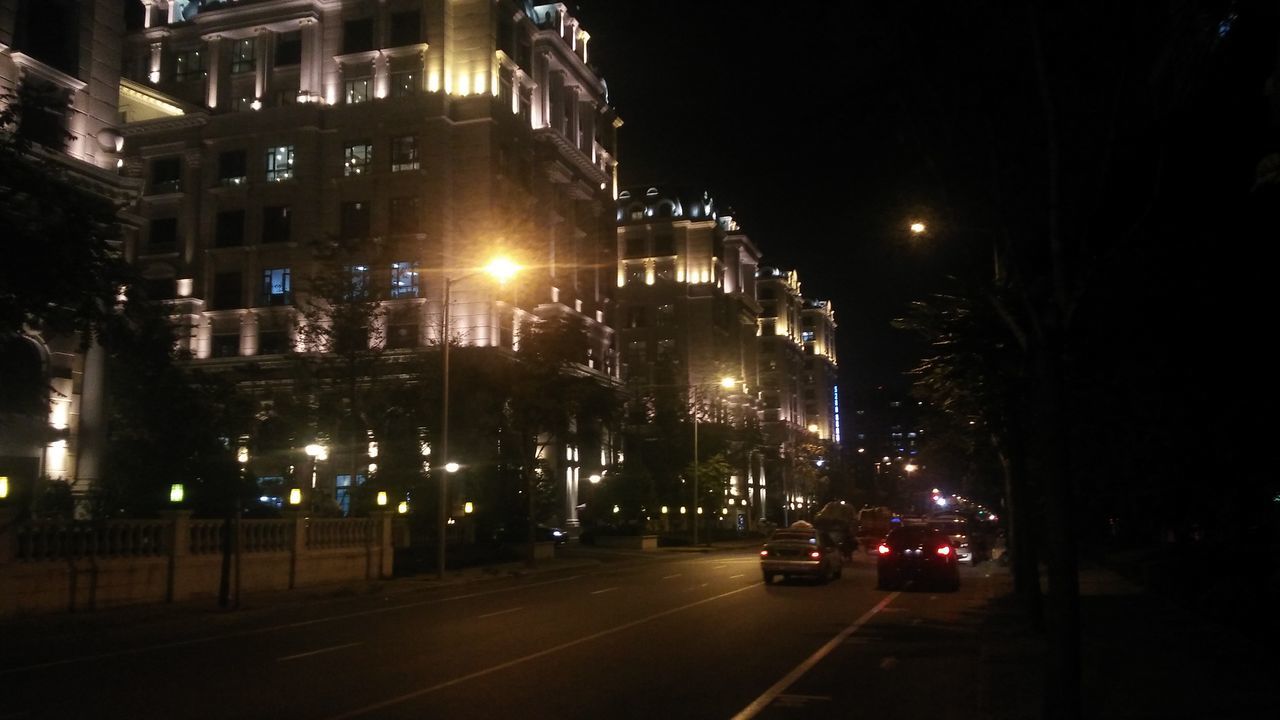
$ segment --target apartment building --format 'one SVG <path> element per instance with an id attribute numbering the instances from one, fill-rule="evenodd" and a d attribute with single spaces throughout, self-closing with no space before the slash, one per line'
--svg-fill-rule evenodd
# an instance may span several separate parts
<path id="1" fill-rule="evenodd" d="M 581 369 L 609 383 L 619 376 L 612 322 L 617 114 L 608 102 L 604 81 L 590 64 L 589 35 L 562 3 L 537 5 L 509 0 L 241 0 L 237 2 L 143 0 L 142 24 L 125 38 L 121 92 L 125 173 L 144 182 L 140 228 L 125 245 L 155 296 L 166 298 L 183 329 L 179 344 L 197 366 L 282 366 L 286 354 L 307 349 L 298 323 L 318 245 L 339 245 L 356 253 L 348 266 L 353 288 L 372 288 L 384 299 L 385 324 L 369 334 L 388 358 L 429 351 L 444 341 L 515 353 L 523 324 L 558 315 L 574 316 L 592 335 Z M 575 519 L 577 477 L 598 472 L 610 453 L 554 451 L 562 487 L 562 522 Z M 515 285 L 499 286 L 474 270 L 500 254 L 524 267 Z M 448 329 L 442 327 L 446 285 L 449 289 Z"/>

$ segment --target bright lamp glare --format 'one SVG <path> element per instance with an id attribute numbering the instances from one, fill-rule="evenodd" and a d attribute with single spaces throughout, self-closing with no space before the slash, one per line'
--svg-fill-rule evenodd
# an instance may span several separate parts
<path id="1" fill-rule="evenodd" d="M 494 259 L 487 265 L 485 269 L 488 274 L 500 282 L 506 282 L 516 275 L 521 268 L 519 265 L 507 258 L 501 257 Z"/>

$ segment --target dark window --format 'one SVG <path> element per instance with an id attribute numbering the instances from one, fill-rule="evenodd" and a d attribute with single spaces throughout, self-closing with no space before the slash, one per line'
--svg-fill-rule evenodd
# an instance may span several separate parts
<path id="1" fill-rule="evenodd" d="M 370 268 L 366 265 L 351 265 L 344 268 L 348 278 L 349 285 L 345 298 L 350 301 L 364 299 L 369 296 L 370 284 Z"/>
<path id="2" fill-rule="evenodd" d="M 245 210 L 229 210 L 218 212 L 216 221 L 215 246 L 220 248 L 242 246 L 244 242 Z"/>
<path id="3" fill-rule="evenodd" d="M 420 73 L 413 71 L 400 71 L 391 73 L 390 78 L 390 95 L 393 97 L 405 97 L 417 94 L 421 91 L 421 78 Z"/>
<path id="4" fill-rule="evenodd" d="M 213 335 L 212 340 L 211 355 L 216 358 L 229 357 L 234 357 L 240 355 L 240 337 L 238 333 L 233 334 L 229 333 L 221 333 Z"/>
<path id="5" fill-rule="evenodd" d="M 258 354 L 263 355 L 284 354 L 291 350 L 291 345 L 288 332 L 281 330 L 259 332 L 259 339 Z"/>
<path id="6" fill-rule="evenodd" d="M 234 309 L 242 306 L 242 274 L 236 270 L 232 272 L 219 273 L 215 274 L 212 302 L 213 309 Z"/>
<path id="7" fill-rule="evenodd" d="M 418 231 L 420 226 L 420 205 L 419 198 L 415 196 L 392 198 L 390 204 L 390 232 L 395 233 L 413 233 Z"/>
<path id="8" fill-rule="evenodd" d="M 232 54 L 231 73 L 244 73 L 254 71 L 256 67 L 256 38 L 245 38 L 232 41 Z"/>
<path id="9" fill-rule="evenodd" d="M 275 206 L 263 208 L 262 242 L 266 243 L 287 242 L 291 240 L 291 212 L 289 206 Z"/>
<path id="10" fill-rule="evenodd" d="M 647 251 L 645 239 L 641 237 L 631 237 L 626 239 L 625 253 L 625 257 L 630 258 L 644 257 Z"/>
<path id="11" fill-rule="evenodd" d="M 155 300 L 161 300 L 172 299 L 176 297 L 176 279 L 172 277 L 165 278 L 152 278 L 142 280 L 144 291 L 148 299 Z"/>
<path id="12" fill-rule="evenodd" d="M 346 202 L 341 205 L 340 230 L 342 239 L 363 239 L 369 237 L 370 223 L 369 204 L 365 202 Z"/>
<path id="13" fill-rule="evenodd" d="M 220 153 L 218 166 L 220 183 L 224 185 L 240 185 L 247 181 L 247 154 L 245 150 L 233 150 Z"/>
<path id="14" fill-rule="evenodd" d="M 656 324 L 659 327 L 668 327 L 674 325 L 675 321 L 675 310 L 674 305 L 670 304 L 657 305 Z"/>
<path id="15" fill-rule="evenodd" d="M 275 61 L 275 66 L 289 66 L 301 64 L 302 46 L 301 33 L 297 31 L 278 34 L 276 38 Z"/>
<path id="16" fill-rule="evenodd" d="M 673 235 L 667 234 L 660 234 L 655 236 L 654 241 L 654 249 L 653 254 L 658 256 L 675 255 L 675 244 Z"/>
<path id="17" fill-rule="evenodd" d="M 342 49 L 343 54 L 374 50 L 374 23 L 372 18 L 362 18 L 344 22 L 344 29 Z"/>
<path id="18" fill-rule="evenodd" d="M 420 168 L 416 135 L 393 137 L 391 145 L 391 168 L 392 172 L 415 170 Z"/>
<path id="19" fill-rule="evenodd" d="M 391 14 L 391 31 L 390 46 L 395 47 L 417 44 L 422 42 L 421 20 L 420 13 L 416 11 L 397 12 Z"/>
<path id="20" fill-rule="evenodd" d="M 641 328 L 646 327 L 646 307 L 631 307 L 627 309 L 627 316 L 626 327 L 631 328 Z"/>
<path id="21" fill-rule="evenodd" d="M 419 329 L 416 324 L 407 323 L 403 324 L 391 324 L 387 326 L 386 339 L 386 347 L 392 349 L 413 348 L 419 346 Z"/>
<path id="22" fill-rule="evenodd" d="M 181 191 L 181 160 L 176 157 L 154 159 L 151 163 L 151 182 L 150 186 L 152 194 L 174 193 Z"/>
<path id="23" fill-rule="evenodd" d="M 150 220 L 147 248 L 150 253 L 165 252 L 173 252 L 177 250 L 178 228 L 177 218 L 158 218 Z"/>
<path id="24" fill-rule="evenodd" d="M 13 45 L 15 49 L 71 76 L 79 76 L 80 29 L 79 10 L 80 3 L 74 0 L 27 0 L 19 4 L 14 30 Z"/>
<path id="25" fill-rule="evenodd" d="M 203 78 L 205 74 L 203 55 L 199 49 L 180 51 L 175 55 L 174 70 L 174 79 L 178 81 L 184 81 Z"/>

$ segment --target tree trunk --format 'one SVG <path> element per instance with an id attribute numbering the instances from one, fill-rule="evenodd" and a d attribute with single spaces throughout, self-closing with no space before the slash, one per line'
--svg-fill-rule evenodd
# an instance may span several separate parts
<path id="1" fill-rule="evenodd" d="M 1057 720 L 1075 720 L 1081 717 L 1081 669 L 1080 606 L 1075 521 L 1075 496 L 1070 468 L 1069 427 L 1065 389 L 1065 364 L 1061 340 L 1056 338 L 1046 343 L 1036 362 L 1037 403 L 1043 435 L 1038 454 L 1041 464 L 1037 471 L 1038 476 L 1043 478 L 1048 549 L 1048 594 L 1047 615 L 1051 653 L 1046 668 L 1045 717 Z"/>

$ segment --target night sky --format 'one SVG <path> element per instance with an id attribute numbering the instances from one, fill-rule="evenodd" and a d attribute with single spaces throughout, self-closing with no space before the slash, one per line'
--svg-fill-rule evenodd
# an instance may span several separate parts
<path id="1" fill-rule="evenodd" d="M 918 354 L 914 340 L 888 324 L 939 278 L 938 260 L 911 243 L 904 229 L 912 209 L 922 205 L 909 164 L 917 162 L 902 131 L 903 97 L 910 92 L 916 67 L 907 48 L 894 45 L 881 21 L 849 3 L 817 3 L 804 8 L 720 2 L 587 0 L 573 10 L 591 36 L 591 59 L 609 84 L 610 99 L 625 122 L 618 139 L 622 185 L 671 184 L 709 189 L 723 210 L 728 206 L 763 254 L 763 264 L 798 270 L 805 296 L 833 301 L 837 318 L 842 384 L 854 392 L 886 382 L 905 388 L 902 373 Z"/>

